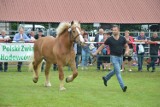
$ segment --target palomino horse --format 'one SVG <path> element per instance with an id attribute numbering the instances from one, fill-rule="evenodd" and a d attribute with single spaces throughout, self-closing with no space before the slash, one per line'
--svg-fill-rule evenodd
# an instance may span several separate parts
<path id="1" fill-rule="evenodd" d="M 78 73 L 76 68 L 75 59 L 75 52 L 73 48 L 74 41 L 75 42 L 80 43 L 84 43 L 84 40 L 81 34 L 81 32 L 80 23 L 76 21 L 72 21 L 71 23 L 67 23 L 67 22 L 60 23 L 59 27 L 57 29 L 57 36 L 56 38 L 49 36 L 44 37 L 40 38 L 35 42 L 34 47 L 34 59 L 32 63 L 30 65 L 30 70 L 33 70 L 34 72 L 33 82 L 36 83 L 38 82 L 39 74 L 39 73 L 41 69 L 41 63 L 43 59 L 46 61 L 45 74 L 46 79 L 45 86 L 49 87 L 51 84 L 49 80 L 49 71 L 52 64 L 57 64 L 58 66 L 59 75 L 60 85 L 60 90 L 65 90 L 64 85 L 64 81 L 63 83 L 64 77 L 63 68 L 65 65 L 69 65 L 71 68 L 73 72 L 73 74 L 67 77 L 66 80 L 67 83 L 72 81 L 77 77 Z"/>

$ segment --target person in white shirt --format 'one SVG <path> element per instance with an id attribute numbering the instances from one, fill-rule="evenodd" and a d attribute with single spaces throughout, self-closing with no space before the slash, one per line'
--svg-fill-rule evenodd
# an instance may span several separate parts
<path id="1" fill-rule="evenodd" d="M 1 33 L 0 38 L 0 42 L 4 43 L 5 42 L 9 42 L 7 41 L 11 40 L 9 36 L 6 35 L 6 31 L 4 30 L 2 30 Z M 0 62 L 0 71 L 1 73 L 4 69 L 4 72 L 7 72 L 8 68 L 8 62 Z M 4 64 L 4 68 L 3 66 Z"/>
<path id="2" fill-rule="evenodd" d="M 103 40 L 104 35 L 103 37 L 104 31 L 101 27 L 101 29 L 99 29 L 99 33 L 95 36 L 95 38 L 94 42 L 101 42 L 101 40 Z M 102 61 L 100 59 L 100 55 L 97 55 L 97 70 L 100 70 L 100 65 L 102 65 Z M 95 47 L 98 49 L 101 44 L 95 44 Z"/>

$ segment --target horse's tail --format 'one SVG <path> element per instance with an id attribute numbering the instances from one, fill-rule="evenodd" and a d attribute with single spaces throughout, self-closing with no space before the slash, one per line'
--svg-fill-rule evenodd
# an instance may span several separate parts
<path id="1" fill-rule="evenodd" d="M 33 64 L 35 63 L 35 60 L 33 56 L 32 55 L 32 59 L 29 65 L 28 70 L 30 72 L 35 72 Z M 37 67 L 37 72 L 40 73 L 42 64 L 42 60 L 41 62 Z"/>
<path id="2" fill-rule="evenodd" d="M 32 54 L 31 59 L 31 60 L 29 64 L 28 69 L 29 72 L 33 72 L 34 71 L 33 67 L 34 57 Z"/>

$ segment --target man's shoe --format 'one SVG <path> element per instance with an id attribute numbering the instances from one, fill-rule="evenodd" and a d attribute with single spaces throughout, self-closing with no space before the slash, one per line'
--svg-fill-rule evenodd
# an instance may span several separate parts
<path id="1" fill-rule="evenodd" d="M 153 68 L 151 72 L 155 72 L 155 68 Z"/>
<path id="2" fill-rule="evenodd" d="M 103 81 L 105 86 L 107 86 L 107 81 L 104 76 L 103 78 L 102 76 Z"/>
<path id="3" fill-rule="evenodd" d="M 126 92 L 127 88 L 127 86 L 124 86 L 123 90 L 122 88 L 123 92 Z"/>
<path id="4" fill-rule="evenodd" d="M 18 72 L 21 72 L 21 69 L 18 69 Z"/>
<path id="5" fill-rule="evenodd" d="M 150 68 L 148 64 L 147 66 L 147 71 L 149 71 L 149 67 Z"/>

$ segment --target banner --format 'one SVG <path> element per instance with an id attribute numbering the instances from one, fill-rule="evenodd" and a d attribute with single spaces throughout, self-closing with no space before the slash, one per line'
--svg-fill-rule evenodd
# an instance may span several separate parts
<path id="1" fill-rule="evenodd" d="M 30 61 L 32 60 L 33 52 L 33 47 L 34 43 L 0 43 L 0 62 L 8 62 L 19 61 L 23 61 L 21 62 L 26 61 Z"/>

